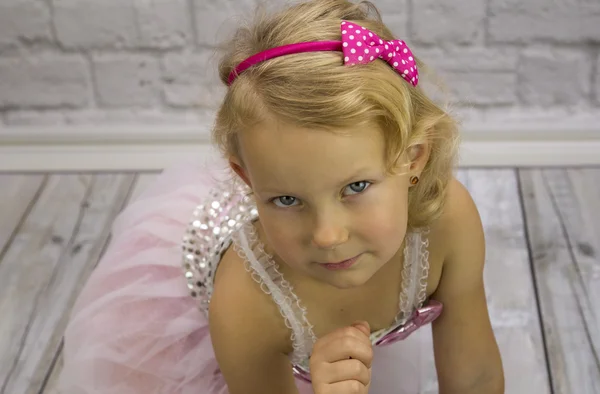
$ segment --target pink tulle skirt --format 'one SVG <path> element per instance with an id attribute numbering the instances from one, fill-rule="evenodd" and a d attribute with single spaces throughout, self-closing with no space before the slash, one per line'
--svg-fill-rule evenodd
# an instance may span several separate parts
<path id="1" fill-rule="evenodd" d="M 204 198 L 215 181 L 224 177 L 225 162 L 207 164 L 203 161 L 190 161 L 166 171 L 117 217 L 114 223 L 111 242 L 103 257 L 85 285 L 75 305 L 65 334 L 64 349 L 64 365 L 59 381 L 59 393 L 64 394 L 206 394 L 229 393 L 214 356 L 206 317 L 197 308 L 193 299 L 189 295 L 180 265 L 182 237 L 193 210 Z M 400 393 L 415 394 L 421 392 L 420 357 L 423 352 L 423 341 L 418 339 L 426 330 L 421 329 L 407 340 L 389 347 L 376 349 L 371 393 L 379 394 Z M 313 393 L 310 384 L 297 381 L 300 393 Z"/>

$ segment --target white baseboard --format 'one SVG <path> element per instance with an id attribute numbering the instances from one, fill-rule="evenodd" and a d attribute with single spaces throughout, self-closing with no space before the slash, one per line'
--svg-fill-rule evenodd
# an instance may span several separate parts
<path id="1" fill-rule="evenodd" d="M 24 127 L 0 128 L 0 172 L 80 171 L 143 171 L 160 170 L 188 156 L 198 155 L 208 157 L 218 153 L 210 146 L 207 129 L 200 126 L 161 126 L 157 127 L 137 126 L 112 126 L 100 127 L 67 126 L 63 127 Z M 493 126 L 471 124 L 464 127 L 460 157 L 460 165 L 464 167 L 567 166 L 600 166 L 600 125 L 595 124 L 561 125 L 554 124 L 498 125 Z"/>

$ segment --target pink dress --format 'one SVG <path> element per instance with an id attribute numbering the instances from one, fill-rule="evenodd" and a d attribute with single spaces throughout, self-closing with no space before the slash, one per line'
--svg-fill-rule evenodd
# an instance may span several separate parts
<path id="1" fill-rule="evenodd" d="M 65 335 L 63 354 L 64 362 L 58 389 L 61 394 L 204 394 L 229 393 L 214 356 L 208 327 L 207 308 L 212 292 L 212 280 L 222 254 L 231 244 L 244 260 L 247 271 L 273 299 L 291 331 L 294 350 L 290 356 L 300 393 L 312 393 L 308 358 L 316 338 L 302 303 L 258 240 L 251 224 L 258 216 L 251 198 L 244 197 L 247 190 L 243 185 L 227 179 L 224 162 L 209 164 L 187 162 L 162 174 L 140 197 L 121 213 L 114 223 L 111 243 L 83 289 L 74 307 Z M 399 312 L 394 325 L 388 329 L 372 333 L 371 338 L 375 346 L 371 394 L 421 393 L 422 354 L 429 330 L 416 330 L 434 320 L 441 312 L 442 306 L 434 301 L 427 302 L 425 290 L 428 270 L 428 259 L 426 231 L 415 231 L 407 235 L 402 290 L 399 300 Z"/>

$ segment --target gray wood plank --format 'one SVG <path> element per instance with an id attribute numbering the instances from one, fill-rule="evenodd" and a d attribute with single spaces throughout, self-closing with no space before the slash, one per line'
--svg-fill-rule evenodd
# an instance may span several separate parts
<path id="1" fill-rule="evenodd" d="M 130 191 L 134 175 L 108 175 L 61 175 L 51 176 L 43 192 L 8 249 L 0 268 L 0 316 L 10 316 L 0 322 L 0 378 L 2 394 L 23 393 L 39 393 L 59 348 L 66 321 L 72 304 L 82 285 L 96 263 L 105 245 L 114 216 L 120 211 Z"/>
<path id="2" fill-rule="evenodd" d="M 600 170 L 541 170 L 531 169 L 520 171 L 529 238 L 531 243 L 534 269 L 538 290 L 553 386 L 555 394 L 591 394 L 600 392 L 600 320 L 600 206 Z"/>
<path id="3" fill-rule="evenodd" d="M 62 350 L 62 346 L 59 354 L 57 354 L 57 358 L 55 363 L 52 368 L 48 373 L 48 377 L 42 389 L 43 391 L 39 392 L 39 394 L 68 394 L 66 393 L 60 393 L 58 390 L 58 379 L 63 365 Z"/>
<path id="4" fill-rule="evenodd" d="M 152 172 L 148 173 L 140 173 L 136 174 L 134 181 L 133 181 L 129 197 L 126 203 L 128 205 L 135 201 L 144 191 L 147 187 L 153 183 L 159 174 L 158 172 Z M 60 352 L 57 356 L 57 360 L 53 366 L 50 372 L 42 394 L 60 394 L 57 390 L 58 379 L 63 365 L 62 354 L 62 349 L 61 347 Z"/>
<path id="5" fill-rule="evenodd" d="M 7 247 L 10 242 L 23 218 L 28 212 L 38 195 L 43 185 L 45 178 L 43 175 L 24 175 L 0 174 L 0 261 Z"/>
<path id="6" fill-rule="evenodd" d="M 492 169 L 481 170 L 463 169 L 456 174 L 457 179 L 467 187 L 477 205 L 482 221 L 486 238 L 486 264 L 484 274 L 489 311 L 496 338 L 502 355 L 506 385 L 506 393 L 528 393 L 543 394 L 550 393 L 549 381 L 547 371 L 540 325 L 532 278 L 516 175 L 514 171 L 509 169 L 496 170 Z M 432 355 L 426 362 L 429 366 L 424 393 L 431 394 L 438 394 Z"/>
<path id="7" fill-rule="evenodd" d="M 514 170 L 504 169 L 500 170 L 466 170 L 466 185 L 472 195 L 480 213 L 486 238 L 486 262 L 484 277 L 490 317 L 502 356 L 505 375 L 507 393 L 550 393 L 538 308 L 535 299 L 535 294 L 525 233 L 525 228 L 519 196 L 518 181 Z"/>

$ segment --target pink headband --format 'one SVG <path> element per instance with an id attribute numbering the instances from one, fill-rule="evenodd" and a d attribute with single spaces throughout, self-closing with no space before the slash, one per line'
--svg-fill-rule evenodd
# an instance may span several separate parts
<path id="1" fill-rule="evenodd" d="M 326 41 L 306 42 L 286 45 L 266 50 L 250 57 L 240 63 L 230 74 L 228 80 L 229 86 L 243 72 L 252 66 L 270 59 L 290 54 L 321 51 L 343 51 L 344 65 L 367 64 L 378 58 L 386 61 L 400 75 L 413 86 L 418 86 L 418 73 L 417 66 L 412 53 L 404 41 L 400 40 L 383 41 L 380 37 L 366 28 L 350 22 L 342 21 L 341 25 L 342 41 Z"/>

